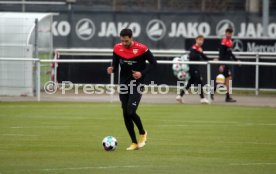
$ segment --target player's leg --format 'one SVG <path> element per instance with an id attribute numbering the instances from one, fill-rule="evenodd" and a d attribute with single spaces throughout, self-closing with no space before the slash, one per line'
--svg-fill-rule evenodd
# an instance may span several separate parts
<path id="1" fill-rule="evenodd" d="M 215 78 L 214 82 L 213 80 L 214 84 L 212 85 L 215 85 L 211 87 L 213 87 L 213 89 L 211 93 L 211 100 L 214 100 L 214 96 L 216 92 L 217 88 L 217 84 L 216 80 L 218 79 Z M 221 74 L 224 70 L 225 69 L 221 69 L 221 71 L 219 70 L 218 74 Z"/>
<path id="2" fill-rule="evenodd" d="M 121 102 L 123 113 L 124 120 L 125 124 L 126 127 L 132 142 L 131 146 L 129 147 L 133 147 L 130 149 L 136 150 L 134 149 L 138 149 L 138 141 L 137 141 L 134 129 L 134 124 L 130 115 L 128 115 L 127 106 L 128 106 L 129 94 L 120 94 L 119 97 Z"/>
<path id="3" fill-rule="evenodd" d="M 214 100 L 214 94 L 216 93 L 217 85 L 215 81 L 214 82 L 213 91 L 211 91 L 211 100 Z"/>
<path id="4" fill-rule="evenodd" d="M 199 70 L 195 72 L 194 75 L 194 80 L 196 84 L 197 84 L 199 88 L 198 90 L 200 90 L 199 93 L 201 99 L 200 100 L 201 103 L 204 104 L 209 104 L 209 102 L 204 96 L 203 86 L 203 82 L 202 79 L 203 79 L 201 74 Z"/>
<path id="5" fill-rule="evenodd" d="M 189 78 L 187 85 L 183 88 L 185 89 L 181 89 L 180 94 L 176 97 L 176 101 L 180 103 L 184 102 L 183 101 L 182 98 L 185 94 L 185 91 L 189 90 L 191 86 L 194 82 L 194 78 L 193 71 L 190 71 L 190 77 L 191 75 L 190 80 Z"/>
<path id="6" fill-rule="evenodd" d="M 127 114 L 130 116 L 137 127 L 139 131 L 140 134 L 144 134 L 145 132 L 145 130 L 144 130 L 142 122 L 136 111 L 139 105 L 141 98 L 142 95 L 141 94 L 137 95 L 139 94 L 132 94 L 134 95 L 130 95 L 130 97 L 128 101 L 127 110 Z"/>
<path id="7" fill-rule="evenodd" d="M 223 74 L 225 76 L 226 73 L 227 75 L 227 71 L 225 71 L 225 65 L 219 65 L 218 72 L 218 74 Z M 215 80 L 214 89 L 212 94 L 211 95 L 211 99 L 214 100 L 214 95 L 216 92 L 217 87 L 216 78 Z"/>
<path id="8" fill-rule="evenodd" d="M 225 101 L 228 102 L 236 102 L 236 99 L 235 101 L 232 97 L 231 99 L 230 92 L 230 81 L 232 81 L 232 77 L 230 69 L 228 66 L 225 66 L 223 73 L 223 74 L 225 77 L 225 83 L 227 90 Z"/>
<path id="9" fill-rule="evenodd" d="M 228 74 L 226 70 L 225 72 L 225 65 L 219 65 L 218 72 L 218 74 L 223 74 L 225 78 L 225 74 Z M 211 94 L 211 99 L 214 100 L 214 96 L 216 92 L 217 88 L 218 83 L 217 85 L 217 79 L 215 79 L 214 82 L 213 90 Z"/>
<path id="10" fill-rule="evenodd" d="M 142 122 L 140 117 L 136 112 L 140 102 L 142 95 L 142 93 L 144 89 L 144 87 L 140 87 L 138 91 L 136 87 L 133 91 L 133 94 L 130 94 L 128 102 L 127 111 L 129 116 L 130 115 L 133 121 L 137 127 L 139 131 L 140 136 L 138 144 L 139 147 L 143 147 L 145 145 L 147 137 L 147 132 L 144 130 Z"/>

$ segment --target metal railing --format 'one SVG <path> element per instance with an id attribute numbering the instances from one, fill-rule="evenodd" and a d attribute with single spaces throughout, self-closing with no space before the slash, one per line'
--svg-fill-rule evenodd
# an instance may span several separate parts
<path id="1" fill-rule="evenodd" d="M 84 48 L 82 49 L 78 48 L 76 49 L 72 48 L 68 49 L 67 48 L 65 49 L 57 49 L 56 52 L 54 59 L 57 59 L 57 55 L 60 56 L 64 55 L 69 56 L 112 56 L 113 52 L 113 49 L 88 49 Z M 261 60 L 276 60 L 276 53 L 262 52 L 233 52 L 239 60 L 253 60 L 258 63 Z M 189 51 L 176 49 L 168 50 L 154 50 L 154 49 L 150 51 L 154 54 L 155 57 L 178 57 L 185 54 L 189 54 Z M 259 68 L 260 64 L 254 64 L 255 66 L 255 75 L 256 73 L 255 82 L 255 87 L 256 95 L 258 95 L 259 91 Z M 204 51 L 205 54 L 210 58 L 211 58 L 215 59 L 219 57 L 218 52 L 219 51 Z M 247 90 L 250 88 L 238 88 L 243 90 Z M 242 62 L 238 64 L 244 64 L 244 62 Z M 231 63 L 235 64 L 234 62 Z M 275 89 L 270 89 L 273 90 Z"/>
<path id="2" fill-rule="evenodd" d="M 211 65 L 214 64 L 219 64 L 238 65 L 245 65 L 254 66 L 258 67 L 257 70 L 259 70 L 259 65 L 260 66 L 276 66 L 276 63 L 270 62 L 243 62 L 223 61 L 208 61 L 204 62 L 192 61 L 184 61 L 182 62 L 177 62 L 180 63 L 190 64 L 197 65 L 206 65 L 207 67 L 207 85 L 210 85 L 211 83 Z M 84 59 L 70 60 L 66 60 L 62 59 L 64 60 L 42 60 L 39 62 L 44 63 L 110 63 L 113 61 L 109 59 L 89 59 L 91 60 Z M 259 72 L 257 71 L 255 78 L 255 94 L 258 95 L 259 93 Z M 158 64 L 173 64 L 176 63 L 171 60 L 157 60 Z M 114 86 L 114 74 L 111 74 L 110 79 L 110 85 L 113 86 Z M 210 100 L 210 95 L 208 95 L 208 99 Z M 112 93 L 111 98 L 113 98 L 113 94 Z"/>
<path id="3" fill-rule="evenodd" d="M 276 59 L 276 53 L 243 53 L 237 52 L 234 54 L 239 54 L 238 57 L 242 55 L 244 59 L 250 59 L 255 58 L 257 62 L 244 62 L 222 61 L 214 61 L 198 62 L 190 61 L 178 62 L 181 63 L 190 64 L 203 65 L 207 65 L 207 83 L 211 85 L 211 65 L 216 64 L 242 65 L 256 66 L 255 83 L 255 91 L 257 96 L 259 93 L 259 66 L 276 66 L 276 63 L 270 62 L 260 62 L 258 61 L 264 57 L 264 59 Z M 37 101 L 40 101 L 40 92 L 41 86 L 40 81 L 40 71 L 41 63 L 111 63 L 112 59 L 74 59 L 76 60 L 68 59 L 57 59 L 57 53 L 53 60 L 41 60 L 37 58 L 0 58 L 0 61 L 33 61 L 35 67 L 36 81 L 35 85 Z M 58 52 L 59 56 L 62 55 L 75 55 L 92 56 L 90 55 L 97 56 L 112 56 L 112 49 L 78 49 L 78 51 L 69 49 L 59 49 Z M 174 57 L 189 53 L 187 51 L 177 50 L 168 50 L 164 51 L 160 50 L 152 50 L 153 54 L 157 57 Z M 158 64 L 171 64 L 176 63 L 171 60 L 158 60 Z M 114 85 L 114 73 L 110 77 L 110 85 Z M 204 52 L 208 55 L 213 55 L 215 58 L 218 53 L 216 52 Z M 56 76 L 56 70 L 55 73 Z"/>
<path id="4" fill-rule="evenodd" d="M 63 1 L 26 1 L 22 0 L 24 1 L 20 0 L 22 1 L 0 1 L 0 4 L 6 4 L 11 5 L 9 4 L 24 5 L 66 5 L 67 3 Z"/>
<path id="5" fill-rule="evenodd" d="M 113 50 L 114 49 L 108 49 L 96 48 L 92 49 L 86 48 L 72 48 L 66 49 L 68 48 L 64 49 L 56 49 L 56 53 L 57 51 L 59 55 L 70 55 L 75 56 L 79 55 L 86 56 L 112 56 Z M 245 59 L 255 59 L 259 58 L 264 59 L 275 59 L 276 61 L 276 53 L 264 52 L 233 52 L 238 58 Z M 189 53 L 189 51 L 176 49 L 168 50 L 158 50 L 152 49 L 151 51 L 154 55 L 156 57 L 174 57 Z M 217 58 L 218 56 L 218 51 L 204 51 L 204 53 L 212 58 Z"/>

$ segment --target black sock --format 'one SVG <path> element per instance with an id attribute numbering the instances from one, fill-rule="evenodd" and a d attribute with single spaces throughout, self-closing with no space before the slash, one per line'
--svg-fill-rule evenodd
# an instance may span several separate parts
<path id="1" fill-rule="evenodd" d="M 212 93 L 213 91 L 213 96 L 216 92 L 217 86 L 216 82 L 214 86 Z"/>
<path id="2" fill-rule="evenodd" d="M 145 130 L 144 130 L 140 117 L 136 114 L 138 113 L 134 113 L 132 117 L 133 121 L 137 127 L 139 131 L 140 136 L 141 135 L 144 135 L 145 134 Z"/>
<path id="3" fill-rule="evenodd" d="M 204 92 L 202 87 L 201 85 L 200 94 L 200 98 L 203 99 L 204 97 Z"/>
<path id="4" fill-rule="evenodd" d="M 132 143 L 136 143 L 136 144 L 138 143 L 136 137 L 134 129 L 134 124 L 131 118 L 131 116 L 124 113 L 124 119 L 125 125 L 132 141 Z"/>
<path id="5" fill-rule="evenodd" d="M 180 96 L 183 97 L 185 93 L 186 92 L 182 89 L 180 93 Z"/>
<path id="6" fill-rule="evenodd" d="M 230 97 L 230 95 L 227 91 L 226 95 L 226 99 L 229 99 Z"/>

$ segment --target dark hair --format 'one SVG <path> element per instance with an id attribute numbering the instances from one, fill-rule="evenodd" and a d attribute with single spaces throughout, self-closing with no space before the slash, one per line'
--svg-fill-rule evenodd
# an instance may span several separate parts
<path id="1" fill-rule="evenodd" d="M 228 28 L 224 31 L 227 33 L 233 33 L 233 29 L 232 28 Z"/>
<path id="2" fill-rule="evenodd" d="M 199 35 L 194 39 L 196 40 L 200 38 L 203 38 L 204 40 L 204 36 L 203 35 Z"/>
<path id="3" fill-rule="evenodd" d="M 132 30 L 127 28 L 123 29 L 122 29 L 120 33 L 120 36 L 124 36 L 122 37 L 127 36 L 130 38 L 132 37 Z"/>

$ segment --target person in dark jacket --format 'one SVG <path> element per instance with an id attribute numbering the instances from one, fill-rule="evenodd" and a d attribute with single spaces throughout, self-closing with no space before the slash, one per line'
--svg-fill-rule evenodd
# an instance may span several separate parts
<path id="1" fill-rule="evenodd" d="M 187 90 L 193 85 L 197 84 L 199 88 L 200 91 L 198 91 L 201 99 L 200 98 L 200 102 L 204 104 L 208 104 L 209 102 L 204 96 L 203 87 L 202 76 L 200 70 L 199 65 L 191 65 L 193 64 L 189 65 L 189 73 L 191 77 L 188 82 L 188 83 L 185 88 L 180 91 L 180 96 L 179 94 L 176 98 L 177 102 L 181 103 L 183 102 L 182 98 L 184 95 L 186 90 Z M 204 36 L 200 35 L 195 38 L 195 43 L 190 50 L 189 56 L 189 60 L 192 61 L 206 61 L 210 60 L 203 52 L 202 46 L 204 42 Z"/>
<path id="2" fill-rule="evenodd" d="M 107 68 L 107 73 L 110 74 L 117 72 L 119 65 L 121 69 L 120 74 L 120 92 L 119 96 L 121 103 L 125 125 L 131 139 L 132 143 L 126 150 L 137 150 L 145 145 L 147 138 L 147 132 L 144 128 L 140 117 L 136 112 L 139 105 L 144 87 L 143 86 L 144 79 L 147 74 L 157 66 L 157 62 L 153 55 L 146 45 L 140 43 L 133 40 L 132 30 L 126 28 L 120 32 L 120 36 L 121 42 L 115 45 L 113 51 L 113 57 L 112 66 Z M 135 131 L 133 126 L 136 125 L 139 131 L 140 136 L 137 142 Z M 150 64 L 146 65 L 147 60 Z"/>
<path id="3" fill-rule="evenodd" d="M 239 61 L 233 53 L 232 50 L 233 44 L 232 39 L 232 35 L 233 31 L 231 28 L 227 28 L 225 32 L 225 36 L 222 40 L 219 49 L 219 60 L 222 61 Z M 219 66 L 219 73 L 223 74 L 225 78 L 225 83 L 227 90 L 225 101 L 228 102 L 235 102 L 237 101 L 230 97 L 230 92 L 229 94 L 230 88 L 230 82 L 232 79 L 232 74 L 229 65 L 225 65 L 223 64 Z M 214 99 L 213 95 L 211 95 L 212 99 Z"/>

